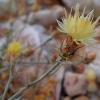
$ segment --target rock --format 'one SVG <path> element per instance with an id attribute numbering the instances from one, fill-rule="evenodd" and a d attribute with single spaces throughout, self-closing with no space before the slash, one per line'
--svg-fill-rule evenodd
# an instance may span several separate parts
<path id="1" fill-rule="evenodd" d="M 64 77 L 64 87 L 66 92 L 69 96 L 73 96 L 81 94 L 85 94 L 86 92 L 86 80 L 85 75 L 77 74 L 70 72 L 66 72 L 65 76 Z"/>
<path id="2" fill-rule="evenodd" d="M 62 100 L 72 100 L 68 97 L 66 97 Z"/>
<path id="3" fill-rule="evenodd" d="M 96 57 L 96 52 L 90 52 L 89 54 L 88 52 L 86 59 L 85 58 L 85 63 L 88 64 L 94 61 Z"/>
<path id="4" fill-rule="evenodd" d="M 17 72 L 16 75 L 15 79 L 14 80 L 14 87 L 15 89 L 21 87 L 21 86 L 26 84 L 32 81 L 32 79 L 33 81 L 36 76 L 36 68 L 32 66 L 26 67 L 24 65 L 24 67 L 20 69 L 21 70 Z"/>
<path id="5" fill-rule="evenodd" d="M 1 38 L 0 39 L 0 51 L 5 44 L 6 44 L 7 40 L 7 38 L 5 37 Z"/>
<path id="6" fill-rule="evenodd" d="M 27 22 L 30 24 L 31 24 L 35 21 L 34 14 L 32 11 L 31 14 L 30 12 L 27 18 Z"/>
<path id="7" fill-rule="evenodd" d="M 4 13 L 4 11 L 14 13 L 16 13 L 17 9 L 17 6 L 15 1 L 5 0 L 0 0 L 0 6 L 1 10 L 0 8 L 0 14 Z"/>
<path id="8" fill-rule="evenodd" d="M 21 15 L 23 16 L 19 16 L 18 19 L 25 23 L 27 22 L 27 15 Z"/>
<path id="9" fill-rule="evenodd" d="M 75 66 L 75 72 L 80 73 L 84 73 L 85 69 L 85 65 L 82 63 Z"/>
<path id="10" fill-rule="evenodd" d="M 84 47 L 79 48 L 75 53 L 71 59 L 71 62 L 74 63 L 78 63 L 83 61 L 84 58 L 85 60 L 86 54 L 86 50 L 84 49 L 87 49 L 83 46 Z"/>
<path id="11" fill-rule="evenodd" d="M 28 20 L 29 23 L 37 23 L 45 25 L 45 26 L 50 25 L 56 23 L 56 19 L 58 19 L 64 14 L 63 7 L 57 5 L 55 6 L 51 7 L 53 8 L 48 9 L 40 10 L 32 14 L 32 13 L 29 15 Z"/>
<path id="12" fill-rule="evenodd" d="M 100 56 L 99 50 L 100 48 L 100 44 L 97 44 L 95 43 L 91 45 L 86 48 L 87 50 L 88 55 L 90 52 L 96 52 L 96 57 L 93 61 L 93 62 L 86 66 L 93 69 L 94 70 L 95 70 L 97 78 L 99 78 L 100 76 L 100 66 L 99 68 L 100 64 L 100 60 L 99 62 Z"/>
<path id="13" fill-rule="evenodd" d="M 45 42 L 49 37 L 47 34 L 48 34 L 48 32 L 43 26 L 38 24 L 30 25 L 26 24 L 19 20 L 15 22 L 12 28 L 13 32 L 12 39 L 12 41 L 15 40 L 19 41 L 22 45 L 24 49 L 25 48 L 30 47 L 34 49 L 36 47 L 40 45 L 40 44 Z M 51 60 L 48 58 L 51 58 L 52 54 L 53 53 L 54 53 L 56 46 L 56 41 L 54 40 L 50 41 L 48 41 L 50 42 L 46 45 L 42 47 L 42 51 L 41 56 L 42 56 L 41 60 L 43 60 L 47 62 L 47 60 Z M 34 54 L 39 53 L 37 49 L 37 52 Z M 17 26 L 17 30 L 16 28 Z"/>
<path id="14" fill-rule="evenodd" d="M 26 0 L 26 1 L 28 5 L 33 5 L 35 2 L 35 0 Z"/>
<path id="15" fill-rule="evenodd" d="M 93 96 L 92 94 L 90 100 L 100 100 L 100 98 L 97 94 L 93 94 Z"/>
<path id="16" fill-rule="evenodd" d="M 20 33 L 24 28 L 26 24 L 24 23 L 23 22 L 20 18 L 19 18 L 15 20 L 11 28 L 14 33 Z M 17 28 L 16 29 L 16 27 L 17 27 Z"/>
<path id="17" fill-rule="evenodd" d="M 26 24 L 19 20 L 13 25 L 13 28 L 12 28 L 14 32 L 13 33 L 13 40 L 19 40 L 23 45 L 25 47 L 29 46 L 29 45 L 33 47 L 33 46 L 37 46 L 41 44 L 40 40 L 40 36 L 39 38 L 40 34 L 42 34 L 46 33 L 46 30 L 43 26 L 39 25 L 32 25 L 34 26 Z M 17 30 L 16 28 L 17 26 Z"/>
<path id="18" fill-rule="evenodd" d="M 9 22 L 0 22 L 0 29 L 11 30 L 11 23 Z"/>
<path id="19" fill-rule="evenodd" d="M 70 8 L 75 8 L 77 3 L 80 4 L 81 9 L 83 9 L 85 7 L 90 7 L 92 3 L 92 1 L 90 0 L 83 0 L 85 1 L 77 0 L 62 0 L 64 4 Z M 89 11 L 90 11 L 90 9 L 86 9 Z"/>
<path id="20" fill-rule="evenodd" d="M 74 100 L 91 100 L 86 96 L 79 96 L 81 97 L 78 97 Z"/>
<path id="21" fill-rule="evenodd" d="M 42 3 L 45 5 L 50 6 L 58 4 L 59 0 L 52 0 L 54 1 L 50 0 L 42 0 Z"/>
<path id="22" fill-rule="evenodd" d="M 100 5 L 100 1 L 98 0 L 62 0 L 62 1 L 65 5 L 66 6 L 70 8 L 75 8 L 76 4 L 79 3 L 80 5 L 81 10 L 83 10 L 84 7 L 88 8 L 86 9 L 86 13 L 87 13 L 94 9 L 95 10 L 95 14 L 93 15 L 97 16 L 95 17 L 100 16 L 100 11 L 99 13 Z"/>

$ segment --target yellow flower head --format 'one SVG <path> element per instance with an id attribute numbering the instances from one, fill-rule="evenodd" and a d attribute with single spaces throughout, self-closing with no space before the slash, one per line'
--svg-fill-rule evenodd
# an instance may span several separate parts
<path id="1" fill-rule="evenodd" d="M 10 56 L 12 56 L 16 57 L 20 55 L 22 46 L 21 45 L 19 42 L 13 41 L 15 42 L 11 42 L 8 46 L 7 50 L 7 54 Z"/>
<path id="2" fill-rule="evenodd" d="M 86 16 L 84 15 L 85 11 L 85 7 L 82 14 L 80 16 L 79 9 L 79 5 L 77 5 L 75 9 L 75 12 L 73 16 L 71 15 L 72 9 L 69 15 L 68 17 L 66 12 L 65 11 L 65 16 L 60 23 L 60 21 L 57 21 L 59 26 L 59 28 L 58 28 L 61 32 L 66 33 L 67 33 L 67 35 L 73 36 L 71 37 L 77 41 L 80 41 L 85 42 L 95 36 L 94 32 L 95 34 L 95 30 L 98 20 L 99 22 L 100 17 L 98 17 L 93 23 L 93 10 Z"/>

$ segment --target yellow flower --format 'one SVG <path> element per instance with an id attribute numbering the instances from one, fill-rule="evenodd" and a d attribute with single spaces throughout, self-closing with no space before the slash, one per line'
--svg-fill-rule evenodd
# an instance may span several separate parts
<path id="1" fill-rule="evenodd" d="M 21 52 L 21 48 L 22 48 L 20 43 L 15 41 L 11 42 L 8 46 L 7 50 L 7 54 L 10 56 L 16 57 L 19 56 Z"/>
<path id="2" fill-rule="evenodd" d="M 87 81 L 91 82 L 89 81 L 95 81 L 96 79 L 96 73 L 93 69 L 89 68 L 87 71 L 86 75 Z"/>
<path id="3" fill-rule="evenodd" d="M 86 16 L 84 15 L 85 11 L 85 7 L 82 14 L 80 16 L 79 9 L 79 5 L 77 5 L 75 9 L 75 14 L 73 16 L 71 15 L 72 9 L 69 15 L 68 17 L 66 11 L 65 13 L 65 17 L 61 20 L 63 21 L 59 21 L 57 20 L 59 27 L 58 29 L 62 32 L 67 34 L 68 35 L 73 36 L 71 37 L 77 41 L 80 41 L 85 42 L 90 39 L 93 39 L 91 38 L 95 36 L 94 32 L 95 34 L 95 29 L 98 22 L 100 18 L 99 16 L 93 23 L 93 10 Z"/>

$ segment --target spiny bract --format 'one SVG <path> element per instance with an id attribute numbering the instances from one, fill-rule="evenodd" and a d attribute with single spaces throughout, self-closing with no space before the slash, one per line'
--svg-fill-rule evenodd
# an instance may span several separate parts
<path id="1" fill-rule="evenodd" d="M 95 36 L 95 29 L 100 18 L 99 16 L 93 23 L 93 11 L 94 13 L 93 9 L 87 16 L 84 15 L 85 11 L 85 7 L 84 9 L 81 15 L 80 16 L 79 9 L 79 5 L 76 5 L 75 12 L 73 16 L 71 15 L 72 9 L 69 15 L 67 17 L 67 13 L 65 11 L 65 17 L 61 20 L 63 21 L 59 21 L 57 20 L 59 27 L 58 29 L 62 32 L 68 34 L 66 35 L 70 35 L 74 40 L 79 41 L 86 42 L 91 39 Z"/>

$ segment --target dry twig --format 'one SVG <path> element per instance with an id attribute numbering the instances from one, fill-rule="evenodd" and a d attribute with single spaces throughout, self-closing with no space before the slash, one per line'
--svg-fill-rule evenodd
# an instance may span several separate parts
<path id="1" fill-rule="evenodd" d="M 9 69 L 10 73 L 8 81 L 5 87 L 5 88 L 4 92 L 2 96 L 2 100 L 5 100 L 6 95 L 9 88 L 13 79 L 13 71 L 14 63 L 10 62 L 10 66 Z"/>
<path id="2" fill-rule="evenodd" d="M 35 85 L 39 82 L 46 77 L 56 68 L 61 64 L 61 58 L 53 67 L 49 67 L 51 68 L 47 71 L 37 79 L 23 87 L 19 89 L 20 90 L 13 95 L 13 96 L 8 99 L 9 100 L 13 100 L 18 97 L 25 91 L 34 85 Z"/>

